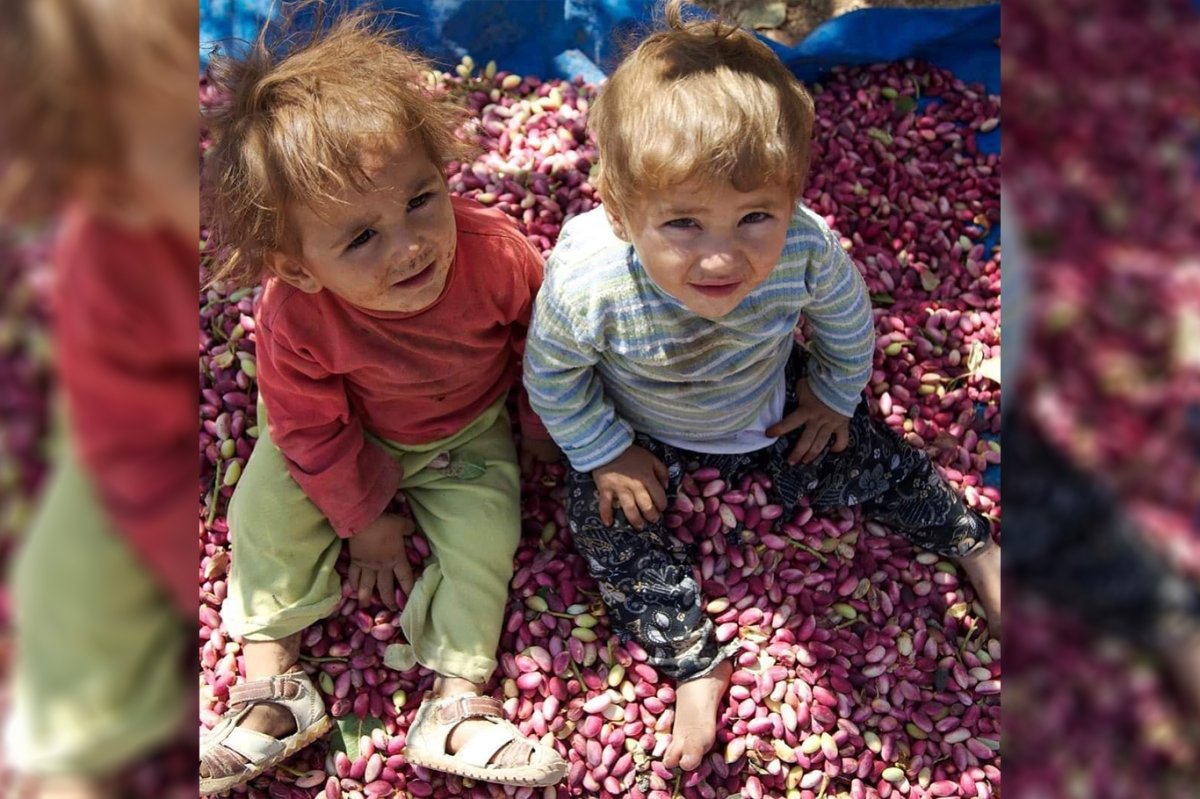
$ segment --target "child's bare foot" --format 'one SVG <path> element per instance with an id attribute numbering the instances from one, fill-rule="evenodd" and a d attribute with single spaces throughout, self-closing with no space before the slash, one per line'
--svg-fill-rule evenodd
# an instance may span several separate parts
<path id="1" fill-rule="evenodd" d="M 963 568 L 971 582 L 976 594 L 984 608 L 988 623 L 988 633 L 998 641 L 1001 637 L 1001 547 L 990 539 L 985 547 L 958 560 L 959 565 Z"/>
<path id="2" fill-rule="evenodd" d="M 1188 634 L 1182 635 L 1161 647 L 1162 656 L 1170 672 L 1170 676 L 1178 689 L 1190 706 L 1191 714 L 1195 717 L 1200 717 L 1200 629 L 1195 629 Z"/>
<path id="3" fill-rule="evenodd" d="M 672 730 L 672 739 L 663 756 L 663 764 L 668 768 L 680 767 L 686 771 L 695 770 L 715 742 L 717 709 L 728 688 L 732 672 L 732 664 L 726 660 L 707 676 L 680 683 L 676 690 L 675 718 Z"/>

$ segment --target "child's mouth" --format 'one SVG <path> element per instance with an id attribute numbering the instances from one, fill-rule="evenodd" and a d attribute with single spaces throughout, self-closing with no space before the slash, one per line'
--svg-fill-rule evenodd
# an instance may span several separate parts
<path id="1" fill-rule="evenodd" d="M 707 296 L 714 297 L 722 297 L 727 296 L 735 292 L 740 285 L 740 280 L 735 282 L 720 284 L 692 284 L 692 287 L 697 291 Z"/>
<path id="2" fill-rule="evenodd" d="M 392 283 L 393 287 L 400 288 L 415 288 L 425 284 L 431 278 L 435 271 L 434 269 L 435 261 L 431 261 L 418 272 L 402 280 Z"/>

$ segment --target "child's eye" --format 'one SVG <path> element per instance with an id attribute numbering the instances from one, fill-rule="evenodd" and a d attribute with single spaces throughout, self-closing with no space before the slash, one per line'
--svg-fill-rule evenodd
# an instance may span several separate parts
<path id="1" fill-rule="evenodd" d="M 433 198 L 434 194 L 433 192 L 425 192 L 410 200 L 408 204 L 408 211 L 416 210 L 428 203 Z"/>
<path id="2" fill-rule="evenodd" d="M 745 223 L 754 224 L 766 221 L 772 218 L 770 214 L 765 212 L 753 212 L 743 217 L 742 222 Z"/>
<path id="3" fill-rule="evenodd" d="M 348 244 L 347 251 L 355 250 L 365 245 L 377 234 L 373 229 L 365 229 Z"/>
<path id="4" fill-rule="evenodd" d="M 665 223 L 665 227 L 680 229 L 686 229 L 698 227 L 698 223 L 693 218 L 681 218 L 671 220 Z"/>

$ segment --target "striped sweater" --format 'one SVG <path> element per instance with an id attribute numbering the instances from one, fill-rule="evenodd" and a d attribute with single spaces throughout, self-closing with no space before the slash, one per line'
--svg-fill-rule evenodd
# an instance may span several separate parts
<path id="1" fill-rule="evenodd" d="M 577 471 L 590 471 L 616 458 L 632 443 L 634 432 L 695 443 L 691 448 L 703 452 L 703 441 L 727 438 L 753 424 L 781 381 L 802 313 L 810 326 L 810 385 L 817 398 L 839 413 L 851 416 L 872 371 L 874 331 L 866 283 L 822 217 L 798 203 L 777 268 L 729 314 L 714 321 L 697 316 L 654 284 L 641 266 L 633 247 L 615 236 L 601 207 L 574 218 L 566 224 L 546 266 L 544 285 L 537 296 L 525 354 L 524 379 L 531 405 Z"/>

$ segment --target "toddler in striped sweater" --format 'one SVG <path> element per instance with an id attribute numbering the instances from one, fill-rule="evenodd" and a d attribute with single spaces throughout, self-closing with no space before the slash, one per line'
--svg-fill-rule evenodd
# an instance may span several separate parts
<path id="1" fill-rule="evenodd" d="M 807 170 L 814 111 L 810 95 L 771 51 L 750 34 L 713 22 L 684 22 L 677 0 L 666 5 L 666 29 L 647 38 L 614 72 L 592 106 L 590 124 L 600 151 L 597 187 L 605 205 L 568 221 L 546 267 L 527 342 L 524 378 L 531 404 L 569 460 L 567 510 L 573 541 L 597 582 L 618 634 L 643 646 L 653 666 L 679 682 L 672 738 L 663 755 L 665 766 L 694 770 L 714 741 L 716 710 L 730 679 L 730 645 L 719 646 L 703 604 L 691 554 L 662 518 L 688 467 L 717 469 L 729 484 L 756 470 L 770 475 L 777 501 L 790 510 L 804 496 L 816 510 L 861 504 L 866 517 L 888 524 L 915 544 L 959 561 L 973 581 L 995 635 L 999 628 L 999 550 L 983 517 L 965 506 L 921 452 L 907 445 L 883 422 L 869 417 L 863 391 L 872 372 L 874 330 L 866 284 L 824 220 L 799 202 Z M 801 320 L 808 324 L 807 346 L 798 345 L 795 334 Z"/>

